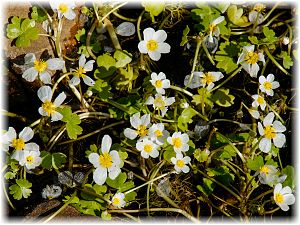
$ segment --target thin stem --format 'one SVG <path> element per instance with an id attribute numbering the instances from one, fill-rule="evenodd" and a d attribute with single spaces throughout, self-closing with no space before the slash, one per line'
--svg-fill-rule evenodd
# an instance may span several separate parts
<path id="1" fill-rule="evenodd" d="M 218 85 L 214 87 L 214 88 L 209 91 L 212 92 L 215 90 L 216 90 L 222 86 L 230 80 L 237 74 L 239 73 L 242 68 L 242 66 L 241 66 L 235 70 L 228 78 Z"/>
<path id="2" fill-rule="evenodd" d="M 2 181 L 2 185 L 3 191 L 7 201 L 13 210 L 17 210 L 16 209 L 10 200 L 10 199 L 7 193 L 6 186 L 3 179 L 4 179 L 3 177 Z"/>
<path id="3" fill-rule="evenodd" d="M 139 40 L 140 41 L 142 41 L 141 35 L 140 28 L 142 17 L 145 12 L 145 10 L 143 10 L 141 14 L 139 16 L 137 22 L 137 32 Z"/>
<path id="4" fill-rule="evenodd" d="M 122 15 L 115 11 L 112 13 L 117 17 L 123 20 L 131 22 L 136 22 L 137 20 L 138 19 L 129 18 Z"/>
<path id="5" fill-rule="evenodd" d="M 26 123 L 27 122 L 27 118 L 23 116 L 10 112 L 9 112 L 5 110 L 1 110 L 1 114 L 8 117 L 14 117 L 20 120 L 21 120 L 21 121 Z"/>
<path id="6" fill-rule="evenodd" d="M 279 207 L 278 207 L 274 209 L 269 211 L 265 211 L 264 213 L 265 215 L 268 214 L 272 214 L 279 210 L 281 208 Z"/>
<path id="7" fill-rule="evenodd" d="M 254 202 L 258 200 L 264 196 L 269 194 L 274 192 L 272 191 L 274 190 L 269 190 L 263 193 L 251 200 L 251 202 Z"/>
<path id="8" fill-rule="evenodd" d="M 193 97 L 193 94 L 190 92 L 180 87 L 174 86 L 175 85 L 170 85 L 170 89 L 171 89 L 182 92 L 183 93 L 191 97 Z"/>
<path id="9" fill-rule="evenodd" d="M 204 50 L 208 58 L 212 64 L 213 65 L 215 66 L 215 62 L 214 62 L 212 57 L 207 48 L 204 42 L 202 42 L 202 47 Z"/>
<path id="10" fill-rule="evenodd" d="M 68 73 L 66 73 L 61 76 L 56 82 L 53 86 L 52 90 L 52 94 L 53 96 L 54 92 L 56 89 L 59 83 L 66 77 L 67 77 L 73 73 L 70 72 Z"/>
<path id="11" fill-rule="evenodd" d="M 268 19 L 268 18 L 271 14 L 279 5 L 280 3 L 281 5 L 281 2 L 277 2 L 268 13 L 267 16 L 266 14 L 262 22 L 262 23 Z"/>
<path id="12" fill-rule="evenodd" d="M 94 20 L 94 21 L 87 35 L 86 42 L 86 47 L 89 54 L 94 60 L 97 60 L 97 58 L 92 51 L 92 49 L 90 45 L 91 38 L 92 34 L 98 23 L 98 20 Z"/>

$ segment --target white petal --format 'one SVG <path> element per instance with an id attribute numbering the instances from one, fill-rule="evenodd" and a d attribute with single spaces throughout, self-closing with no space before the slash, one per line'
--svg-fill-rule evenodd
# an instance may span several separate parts
<path id="1" fill-rule="evenodd" d="M 280 208 L 284 211 L 288 211 L 289 210 L 289 206 L 286 204 L 279 204 Z"/>
<path id="2" fill-rule="evenodd" d="M 186 165 L 184 165 L 183 168 L 180 169 L 185 173 L 188 173 L 190 170 L 190 168 Z"/>
<path id="3" fill-rule="evenodd" d="M 141 119 L 141 124 L 147 126 L 150 124 L 150 114 L 146 114 L 142 116 Z"/>
<path id="4" fill-rule="evenodd" d="M 263 54 L 262 53 L 258 53 L 259 59 L 259 61 L 263 62 L 264 65 L 265 63 L 265 59 Z"/>
<path id="5" fill-rule="evenodd" d="M 259 144 L 259 149 L 265 153 L 268 153 L 271 149 L 271 140 L 266 138 L 262 138 L 262 139 Z"/>
<path id="6" fill-rule="evenodd" d="M 292 192 L 291 188 L 288 186 L 283 187 L 285 188 L 281 188 L 283 189 L 279 192 L 284 195 L 287 194 L 291 194 Z"/>
<path id="7" fill-rule="evenodd" d="M 33 68 L 30 68 L 26 70 L 25 71 L 22 75 L 22 76 L 25 80 L 29 82 L 33 82 L 36 78 L 38 76 L 38 72 L 35 68 L 31 67 Z"/>
<path id="8" fill-rule="evenodd" d="M 210 72 L 213 76 L 215 81 L 218 81 L 224 77 L 224 75 L 220 72 Z"/>
<path id="9" fill-rule="evenodd" d="M 169 53 L 171 48 L 171 46 L 169 44 L 165 43 L 158 43 L 158 46 L 157 51 L 161 53 Z"/>
<path id="10" fill-rule="evenodd" d="M 49 72 L 46 71 L 41 74 L 40 75 L 40 80 L 45 84 L 51 84 L 51 76 Z"/>
<path id="11" fill-rule="evenodd" d="M 35 152 L 39 151 L 39 145 L 38 145 L 35 143 L 32 142 L 30 143 L 25 144 L 24 149 L 26 151 L 37 151 Z"/>
<path id="12" fill-rule="evenodd" d="M 274 192 L 275 194 L 280 192 L 282 188 L 282 184 L 281 183 L 277 183 L 279 184 L 276 184 L 274 188 Z"/>
<path id="13" fill-rule="evenodd" d="M 108 169 L 109 173 L 109 178 L 113 180 L 119 175 L 121 171 L 119 167 L 112 167 Z"/>
<path id="14" fill-rule="evenodd" d="M 190 157 L 186 156 L 183 158 L 184 163 L 186 164 L 190 163 L 191 159 Z"/>
<path id="15" fill-rule="evenodd" d="M 244 61 L 245 54 L 246 53 L 242 52 L 237 61 L 237 64 L 239 64 L 239 63 Z"/>
<path id="16" fill-rule="evenodd" d="M 278 133 L 275 138 L 273 138 L 274 145 L 279 148 L 283 147 L 284 143 L 285 145 L 286 139 L 286 138 L 284 134 Z"/>
<path id="17" fill-rule="evenodd" d="M 257 63 L 256 63 L 252 65 L 250 71 L 250 76 L 256 78 L 259 70 L 260 69 Z"/>
<path id="18" fill-rule="evenodd" d="M 92 80 L 89 76 L 84 76 L 83 79 L 84 83 L 89 86 L 94 86 L 95 82 L 96 81 Z"/>
<path id="19" fill-rule="evenodd" d="M 286 194 L 284 197 L 285 202 L 287 205 L 291 205 L 295 203 L 295 198 L 293 194 Z"/>
<path id="20" fill-rule="evenodd" d="M 84 54 L 82 54 L 79 59 L 79 66 L 84 67 L 86 62 L 86 59 Z"/>
<path id="21" fill-rule="evenodd" d="M 157 75 L 157 79 L 162 80 L 166 79 L 166 75 L 162 72 L 161 72 Z"/>
<path id="22" fill-rule="evenodd" d="M 264 84 L 266 80 L 267 79 L 263 76 L 260 76 L 259 78 L 259 82 L 260 84 Z"/>
<path id="23" fill-rule="evenodd" d="M 35 54 L 31 53 L 27 53 L 24 57 L 25 64 L 28 65 L 32 65 L 36 59 Z"/>
<path id="24" fill-rule="evenodd" d="M 173 158 L 172 156 L 171 161 L 174 165 L 176 165 L 177 159 L 174 157 Z"/>
<path id="25" fill-rule="evenodd" d="M 48 86 L 42 86 L 42 87 L 38 89 L 38 96 L 42 102 L 45 102 L 46 100 L 51 101 L 52 95 L 52 91 L 50 87 Z"/>
<path id="26" fill-rule="evenodd" d="M 242 66 L 245 71 L 250 74 L 251 77 L 251 65 L 246 63 L 242 63 Z"/>
<path id="27" fill-rule="evenodd" d="M 273 82 L 272 83 L 272 89 L 275 89 L 279 87 L 280 86 L 279 82 L 275 81 Z"/>
<path id="28" fill-rule="evenodd" d="M 53 11 L 56 11 L 58 9 L 60 2 L 58 1 L 49 1 L 50 6 Z"/>
<path id="29" fill-rule="evenodd" d="M 149 96 L 145 103 L 147 105 L 152 105 L 154 102 L 154 98 L 151 96 Z"/>
<path id="30" fill-rule="evenodd" d="M 140 52 L 141 53 L 145 54 L 149 52 L 148 51 L 146 41 L 140 41 L 138 45 L 138 48 Z"/>
<path id="31" fill-rule="evenodd" d="M 130 117 L 130 120 L 131 126 L 135 128 L 136 129 L 142 124 L 141 121 L 140 117 L 140 113 L 135 113 L 134 115 Z"/>
<path id="32" fill-rule="evenodd" d="M 112 140 L 110 136 L 108 135 L 104 135 L 104 137 L 102 139 L 101 145 L 101 149 L 102 153 L 109 152 L 110 149 L 112 144 Z"/>
<path id="33" fill-rule="evenodd" d="M 76 14 L 73 10 L 69 9 L 65 14 L 64 12 L 64 16 L 69 20 L 71 20 L 75 19 L 76 15 Z"/>
<path id="34" fill-rule="evenodd" d="M 113 164 L 119 167 L 119 166 L 121 162 L 120 156 L 119 155 L 117 151 L 116 150 L 112 150 L 110 153 L 110 154 L 112 158 Z"/>
<path id="35" fill-rule="evenodd" d="M 96 168 L 96 169 L 93 174 L 93 178 L 95 182 L 99 185 L 100 185 L 104 184 L 107 178 L 107 169 L 103 167 L 100 167 Z"/>
<path id="36" fill-rule="evenodd" d="M 56 111 L 56 112 L 53 113 L 51 117 L 51 121 L 53 122 L 61 120 L 63 117 L 64 116 L 60 113 Z"/>
<path id="37" fill-rule="evenodd" d="M 270 90 L 266 90 L 266 94 L 270 96 L 273 96 L 274 95 L 274 91 L 272 89 Z"/>
<path id="38" fill-rule="evenodd" d="M 124 133 L 125 137 L 126 137 L 131 140 L 134 140 L 137 136 L 137 135 L 136 131 L 130 128 L 126 128 L 124 131 Z"/>
<path id="39" fill-rule="evenodd" d="M 17 135 L 15 129 L 13 127 L 9 127 L 8 131 L 2 136 L 2 138 L 1 142 L 5 144 L 9 144 L 11 142 L 13 142 L 11 141 L 17 137 Z"/>
<path id="40" fill-rule="evenodd" d="M 211 23 L 216 25 L 222 22 L 223 20 L 224 22 L 225 17 L 223 16 L 221 16 L 219 17 L 212 21 L 213 22 Z"/>
<path id="41" fill-rule="evenodd" d="M 175 101 L 175 97 L 172 97 L 165 99 L 165 102 L 167 106 L 168 106 L 172 105 Z"/>
<path id="42" fill-rule="evenodd" d="M 88 158 L 91 163 L 92 163 L 95 168 L 96 168 L 100 166 L 99 161 L 99 154 L 95 153 L 90 153 L 92 154 L 89 154 Z"/>
<path id="43" fill-rule="evenodd" d="M 21 138 L 26 142 L 32 139 L 34 135 L 34 134 L 33 130 L 29 127 L 25 127 L 19 134 L 20 139 Z"/>
<path id="44" fill-rule="evenodd" d="M 143 151 L 141 151 L 141 156 L 144 158 L 148 159 L 149 158 L 149 154 L 147 152 Z"/>
<path id="45" fill-rule="evenodd" d="M 48 64 L 47 68 L 50 70 L 61 70 L 63 69 L 65 65 L 65 61 L 59 58 L 55 58 L 47 60 L 47 64 Z"/>
<path id="46" fill-rule="evenodd" d="M 279 121 L 275 120 L 273 123 L 273 127 L 275 128 L 276 132 L 285 132 L 286 131 L 286 127 Z"/>
<path id="47" fill-rule="evenodd" d="M 183 144 L 182 148 L 181 149 L 182 152 L 185 152 L 189 150 L 189 145 L 187 144 Z"/>
<path id="48" fill-rule="evenodd" d="M 156 61 L 158 61 L 161 57 L 161 53 L 160 53 L 157 51 L 150 51 L 152 52 L 148 52 L 149 57 L 153 60 Z"/>
<path id="49" fill-rule="evenodd" d="M 84 70 L 87 71 L 92 71 L 93 69 L 93 65 L 95 61 L 96 60 L 89 60 L 84 66 Z"/>
<path id="50" fill-rule="evenodd" d="M 38 112 L 41 114 L 39 115 L 45 116 L 49 116 L 49 114 L 41 107 L 39 107 Z"/>
<path id="51" fill-rule="evenodd" d="M 63 92 L 59 94 L 56 98 L 54 102 L 54 105 L 57 107 L 61 106 L 61 105 L 66 98 L 66 94 Z"/>
<path id="52" fill-rule="evenodd" d="M 153 158 L 157 158 L 159 155 L 159 151 L 157 149 L 153 150 L 151 153 L 150 151 L 150 156 Z"/>
<path id="53" fill-rule="evenodd" d="M 274 81 L 275 76 L 273 74 L 269 74 L 266 79 L 267 81 L 272 82 Z"/>
<path id="54" fill-rule="evenodd" d="M 275 116 L 273 112 L 271 112 L 264 118 L 263 123 L 263 124 L 266 128 L 267 125 L 272 125 L 273 119 L 274 121 L 274 116 Z"/>
<path id="55" fill-rule="evenodd" d="M 249 52 L 254 52 L 254 50 L 255 46 L 253 45 L 249 46 L 245 46 L 243 47 L 244 51 Z"/>
<path id="56" fill-rule="evenodd" d="M 205 88 L 209 91 L 215 86 L 214 83 L 211 83 Z"/>
<path id="57" fill-rule="evenodd" d="M 73 86 L 77 86 L 80 82 L 80 78 L 76 76 L 72 76 L 74 77 L 69 81 L 71 85 L 72 84 Z"/>
<path id="58" fill-rule="evenodd" d="M 147 41 L 152 40 L 155 33 L 155 30 L 152 28 L 146 28 L 143 32 L 144 40 Z"/>
<path id="59" fill-rule="evenodd" d="M 264 133 L 264 129 L 261 123 L 259 121 L 258 124 L 258 130 L 260 135 L 263 136 L 265 132 Z"/>
<path id="60" fill-rule="evenodd" d="M 162 86 L 165 90 L 166 89 L 170 87 L 170 80 L 166 79 L 167 80 L 163 80 L 162 82 Z"/>
<path id="61" fill-rule="evenodd" d="M 153 40 L 156 40 L 158 42 L 164 42 L 167 38 L 167 33 L 163 30 L 159 30 L 155 32 L 153 36 Z"/>

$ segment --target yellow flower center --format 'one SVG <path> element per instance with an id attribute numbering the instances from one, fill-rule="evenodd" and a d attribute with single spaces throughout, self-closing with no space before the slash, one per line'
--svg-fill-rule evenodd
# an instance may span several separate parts
<path id="1" fill-rule="evenodd" d="M 263 105 L 265 101 L 263 97 L 259 96 L 257 100 L 257 102 L 261 105 L 262 103 Z"/>
<path id="2" fill-rule="evenodd" d="M 263 4 L 256 4 L 253 9 L 255 11 L 259 12 L 263 12 L 265 10 L 266 6 Z"/>
<path id="3" fill-rule="evenodd" d="M 85 73 L 86 73 L 85 69 L 81 66 L 79 66 L 79 68 L 75 71 L 75 75 L 80 78 L 80 77 L 84 78 L 86 76 Z"/>
<path id="4" fill-rule="evenodd" d="M 272 139 L 276 137 L 276 131 L 271 125 L 267 125 L 264 130 L 265 134 L 265 137 L 269 139 Z"/>
<path id="5" fill-rule="evenodd" d="M 47 62 L 46 62 L 42 60 L 38 60 L 34 61 L 34 67 L 39 73 L 43 73 L 46 69 L 48 65 Z"/>
<path id="6" fill-rule="evenodd" d="M 157 97 L 156 99 L 155 97 L 154 104 L 158 109 L 162 110 L 165 106 L 166 105 L 164 99 L 161 97 Z"/>
<path id="7" fill-rule="evenodd" d="M 61 3 L 58 8 L 58 12 L 59 11 L 64 14 L 65 13 L 69 10 L 68 5 L 63 3 Z"/>
<path id="8" fill-rule="evenodd" d="M 262 173 L 268 174 L 269 172 L 269 168 L 267 166 L 263 166 L 260 170 L 261 174 Z"/>
<path id="9" fill-rule="evenodd" d="M 263 83 L 265 89 L 267 90 L 271 90 L 272 88 L 272 83 L 267 81 L 265 83 L 264 81 L 264 85 Z"/>
<path id="10" fill-rule="evenodd" d="M 26 158 L 26 162 L 30 164 L 32 164 L 34 160 L 33 156 L 27 156 Z"/>
<path id="11" fill-rule="evenodd" d="M 216 28 L 216 24 L 213 23 L 209 25 L 209 31 L 213 31 L 211 32 L 215 31 Z"/>
<path id="12" fill-rule="evenodd" d="M 50 116 L 54 113 L 56 112 L 56 107 L 53 103 L 49 101 L 45 101 L 42 105 L 42 107 L 48 114 L 48 116 Z"/>
<path id="13" fill-rule="evenodd" d="M 151 144 L 146 144 L 144 147 L 144 151 L 148 153 L 152 152 L 153 148 Z"/>
<path id="14" fill-rule="evenodd" d="M 100 154 L 99 161 L 100 165 L 106 168 L 110 168 L 112 165 L 112 156 L 108 153 L 107 152 L 103 153 L 101 156 Z"/>
<path id="15" fill-rule="evenodd" d="M 176 138 L 172 138 L 173 146 L 176 148 L 181 148 L 182 146 L 182 140 L 178 137 Z"/>
<path id="16" fill-rule="evenodd" d="M 158 137 L 164 136 L 163 135 L 162 131 L 158 130 L 157 130 L 154 132 L 157 138 Z"/>
<path id="17" fill-rule="evenodd" d="M 119 198 L 115 197 L 113 200 L 112 204 L 113 202 L 113 206 L 114 205 L 118 206 L 120 203 L 121 202 Z"/>
<path id="18" fill-rule="evenodd" d="M 148 50 L 150 51 L 154 51 L 158 48 L 158 44 L 157 41 L 153 40 L 149 40 L 147 43 L 147 45 L 146 45 Z"/>
<path id="19" fill-rule="evenodd" d="M 160 88 L 162 88 L 162 81 L 161 80 L 157 80 L 155 83 L 155 87 Z"/>
<path id="20" fill-rule="evenodd" d="M 13 139 L 12 143 L 12 147 L 13 147 L 17 150 L 23 150 L 25 146 L 25 141 L 21 138 L 19 139 Z"/>
<path id="21" fill-rule="evenodd" d="M 140 137 L 143 137 L 147 135 L 148 133 L 147 127 L 144 125 L 139 125 L 136 132 Z"/>
<path id="22" fill-rule="evenodd" d="M 184 167 L 185 164 L 183 160 L 177 160 L 176 165 L 180 168 Z"/>
<path id="23" fill-rule="evenodd" d="M 204 74 L 202 79 L 201 80 L 202 84 L 207 85 L 208 85 L 214 82 L 215 80 L 214 76 L 210 73 L 205 73 L 207 74 Z"/>
<path id="24" fill-rule="evenodd" d="M 278 193 L 276 193 L 275 196 L 275 201 L 280 204 L 284 202 L 284 196 L 282 194 Z"/>
<path id="25" fill-rule="evenodd" d="M 258 62 L 259 58 L 258 54 L 254 52 L 247 52 L 247 53 L 244 59 L 248 64 L 256 64 Z"/>

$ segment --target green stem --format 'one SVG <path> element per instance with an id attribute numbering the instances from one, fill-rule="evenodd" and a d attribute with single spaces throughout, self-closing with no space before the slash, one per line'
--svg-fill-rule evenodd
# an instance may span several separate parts
<path id="1" fill-rule="evenodd" d="M 53 86 L 52 90 L 52 94 L 53 96 L 54 92 L 56 89 L 59 83 L 66 77 L 67 77 L 73 73 L 70 72 L 68 73 L 66 73 L 61 76 L 56 82 Z"/>
<path id="2" fill-rule="evenodd" d="M 193 94 L 190 92 L 180 87 L 174 86 L 175 85 L 170 85 L 170 89 L 171 89 L 182 92 L 183 93 L 191 97 L 193 97 Z"/>
<path id="3" fill-rule="evenodd" d="M 123 20 L 131 22 L 136 22 L 137 20 L 138 19 L 129 18 L 119 14 L 118 12 L 114 11 L 113 14 L 117 17 Z"/>
<path id="4" fill-rule="evenodd" d="M 253 202 L 258 201 L 258 200 L 266 195 L 271 194 L 269 193 L 273 193 L 273 190 L 269 190 L 263 193 L 251 200 L 251 202 Z"/>
<path id="5" fill-rule="evenodd" d="M 262 22 L 262 23 L 268 19 L 268 18 L 271 14 L 279 5 L 280 3 L 281 5 L 281 2 L 277 2 L 268 13 L 267 16 L 266 14 Z"/>
<path id="6" fill-rule="evenodd" d="M 92 51 L 92 49 L 90 45 L 91 37 L 93 33 L 93 32 L 96 27 L 98 23 L 98 21 L 99 20 L 95 19 L 87 35 L 86 42 L 86 47 L 89 54 L 94 60 L 97 60 L 97 58 Z"/>
<path id="7" fill-rule="evenodd" d="M 281 208 L 279 207 L 278 207 L 274 209 L 269 211 L 265 211 L 264 213 L 265 215 L 268 214 L 272 214 L 279 210 Z"/>
<path id="8" fill-rule="evenodd" d="M 141 32 L 140 33 L 140 28 L 142 17 L 145 12 L 145 10 L 143 10 L 141 14 L 139 16 L 137 22 L 137 32 L 139 40 L 140 41 L 142 41 Z"/>
<path id="9" fill-rule="evenodd" d="M 10 112 L 9 112 L 5 110 L 1 110 L 1 114 L 8 117 L 14 117 L 20 120 L 25 123 L 27 122 L 27 118 L 23 116 L 21 116 L 17 114 Z"/>
<path id="10" fill-rule="evenodd" d="M 215 66 L 215 63 L 213 59 L 206 46 L 204 42 L 202 42 L 202 47 L 204 50 L 208 58 L 212 64 L 213 65 Z"/>
<path id="11" fill-rule="evenodd" d="M 283 124 L 285 124 L 284 120 L 283 120 L 279 114 L 266 102 L 267 107 L 276 115 L 276 118 L 277 116 L 282 123 Z"/>
<path id="12" fill-rule="evenodd" d="M 216 90 L 222 86 L 230 80 L 237 74 L 239 73 L 242 68 L 242 66 L 241 66 L 235 70 L 228 78 L 218 85 L 214 87 L 214 88 L 209 91 L 212 92 L 215 90 Z"/>
<path id="13" fill-rule="evenodd" d="M 161 24 L 160 23 L 159 29 L 162 29 L 164 25 L 168 20 L 171 16 L 172 15 L 172 11 L 170 14 L 169 12 L 169 15 L 165 17 Z"/>
<path id="14" fill-rule="evenodd" d="M 7 193 L 6 186 L 3 179 L 4 179 L 3 177 L 2 181 L 2 185 L 3 191 L 7 201 L 13 210 L 17 210 L 16 209 L 10 200 L 10 199 Z"/>

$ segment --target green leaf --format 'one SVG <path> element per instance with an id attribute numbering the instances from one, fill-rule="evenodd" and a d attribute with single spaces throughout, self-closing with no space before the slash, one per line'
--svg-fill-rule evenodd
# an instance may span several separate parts
<path id="1" fill-rule="evenodd" d="M 116 80 L 116 87 L 118 90 L 127 89 L 127 90 L 129 93 L 132 89 L 133 81 L 137 79 L 138 75 L 138 71 L 133 68 L 134 67 L 128 66 L 128 68 L 119 68 L 120 74 Z"/>
<path id="2" fill-rule="evenodd" d="M 62 121 L 65 122 L 66 122 L 66 127 L 68 135 L 70 139 L 77 139 L 77 136 L 81 134 L 83 130 L 78 124 L 82 123 L 79 117 L 76 113 L 72 113 L 72 111 L 70 107 L 64 107 L 57 110 L 63 115 Z"/>
<path id="3" fill-rule="evenodd" d="M 127 182 L 126 182 L 119 187 L 118 190 L 120 192 L 125 192 L 135 187 L 134 182 L 133 181 L 129 181 Z"/>
<path id="4" fill-rule="evenodd" d="M 33 19 L 40 23 L 48 19 L 47 15 L 46 14 L 40 7 L 34 6 L 32 7 L 31 18 Z"/>
<path id="5" fill-rule="evenodd" d="M 189 108 L 184 109 L 181 114 L 178 118 L 178 129 L 179 127 L 182 131 L 186 131 L 188 129 L 188 125 L 186 124 L 191 123 L 193 122 L 192 117 L 194 117 L 198 112 L 192 108 L 191 107 L 187 107 Z"/>
<path id="6" fill-rule="evenodd" d="M 102 55 L 101 55 L 97 57 L 97 64 L 99 68 L 95 71 L 95 76 L 101 79 L 111 76 L 116 70 L 116 62 L 114 58 L 107 53 Z"/>
<path id="7" fill-rule="evenodd" d="M 263 27 L 263 32 L 265 36 L 264 40 L 263 38 L 262 41 L 263 42 L 268 43 L 272 43 L 277 41 L 279 39 L 276 36 L 275 32 L 271 29 L 266 26 Z"/>
<path id="8" fill-rule="evenodd" d="M 142 5 L 145 9 L 145 11 L 149 12 L 152 18 L 152 21 L 154 21 L 154 16 L 158 16 L 161 12 L 163 12 L 165 7 L 165 3 L 161 2 L 156 2 L 154 3 L 150 1 L 149 2 L 145 1 L 144 2 L 143 0 Z"/>
<path id="9" fill-rule="evenodd" d="M 4 177 L 6 180 L 15 178 L 16 175 L 17 174 L 10 171 L 9 171 L 5 173 Z"/>
<path id="10" fill-rule="evenodd" d="M 67 156 L 64 154 L 59 152 L 57 153 L 53 153 L 52 156 L 52 164 L 53 168 L 58 169 L 61 167 L 62 167 L 62 165 L 66 163 Z"/>
<path id="11" fill-rule="evenodd" d="M 232 157 L 235 157 L 237 153 L 235 149 L 229 144 L 227 145 L 223 148 L 223 150 L 220 155 L 219 154 L 220 159 L 232 159 Z"/>
<path id="12" fill-rule="evenodd" d="M 247 158 L 247 164 L 246 162 L 247 167 L 251 170 L 257 171 L 258 170 L 264 165 L 264 161 L 262 156 L 260 154 L 259 156 L 255 156 L 253 160 L 249 158 L 248 160 Z"/>
<path id="13" fill-rule="evenodd" d="M 125 195 L 125 201 L 127 202 L 134 201 L 137 195 L 137 193 L 133 191 Z"/>
<path id="14" fill-rule="evenodd" d="M 210 23 L 215 19 L 220 16 L 220 10 L 219 12 L 216 8 L 209 6 L 211 5 L 200 3 L 200 1 L 198 5 L 197 3 L 197 9 L 193 9 L 191 10 L 193 19 L 198 21 L 199 23 L 195 26 L 198 31 L 201 32 L 206 32 L 209 28 Z"/>
<path id="15" fill-rule="evenodd" d="M 193 95 L 192 99 L 193 97 L 193 100 L 191 101 L 197 105 L 201 105 L 203 101 L 204 102 L 204 106 L 208 108 L 212 108 L 213 104 L 213 103 L 210 99 L 211 95 L 211 91 L 210 93 L 206 88 L 202 88 L 198 89 L 198 95 Z"/>
<path id="16" fill-rule="evenodd" d="M 113 188 L 118 189 L 124 184 L 127 178 L 127 176 L 125 172 L 123 172 L 119 174 L 118 177 L 117 177 L 113 180 L 108 177 L 106 180 L 107 185 Z"/>
<path id="17" fill-rule="evenodd" d="M 238 9 L 236 5 L 230 5 L 227 10 L 227 14 L 229 21 L 238 26 L 243 27 L 247 26 L 251 24 L 252 23 L 248 22 L 248 18 L 245 16 L 243 16 L 243 9 L 241 8 Z"/>
<path id="18" fill-rule="evenodd" d="M 85 42 L 86 38 L 85 33 L 86 35 L 86 32 L 84 28 L 80 29 L 79 29 L 76 34 L 75 37 L 77 41 L 81 42 Z"/>
<path id="19" fill-rule="evenodd" d="M 18 17 L 14 16 L 12 19 L 10 24 L 8 24 L 6 31 L 7 37 L 10 39 L 16 40 L 15 45 L 18 47 L 28 47 L 30 44 L 31 40 L 36 40 L 38 39 L 39 29 L 35 27 L 35 20 L 26 18 L 27 19 L 22 19 Z"/>
<path id="20" fill-rule="evenodd" d="M 231 173 L 230 172 L 229 168 L 225 166 L 220 166 L 216 168 L 208 168 L 207 171 L 207 175 L 211 176 L 212 177 L 216 177 L 216 179 L 222 183 L 227 186 L 234 180 L 234 175 Z"/>
<path id="21" fill-rule="evenodd" d="M 290 69 L 291 66 L 293 66 L 293 61 L 289 54 L 285 51 L 281 51 L 280 55 L 277 55 L 278 57 L 283 59 L 283 65 L 285 69 Z"/>
<path id="22" fill-rule="evenodd" d="M 234 96 L 229 94 L 229 89 L 220 88 L 222 89 L 218 89 L 211 97 L 211 100 L 220 106 L 225 107 L 230 107 L 234 102 L 235 97 Z"/>
<path id="23" fill-rule="evenodd" d="M 116 50 L 116 52 L 114 54 L 114 58 L 115 58 L 117 62 L 115 63 L 115 67 L 120 68 L 120 67 L 124 67 L 132 61 L 132 54 L 131 54 L 126 51 Z"/>
<path id="24" fill-rule="evenodd" d="M 107 192 L 107 186 L 103 185 L 100 185 L 96 184 L 92 186 L 94 187 L 93 188 L 97 194 L 103 194 Z"/>
<path id="25" fill-rule="evenodd" d="M 12 194 L 14 198 L 14 199 L 19 200 L 23 198 L 21 197 L 28 198 L 31 194 L 32 192 L 30 188 L 31 188 L 32 185 L 33 184 L 28 181 L 24 179 L 20 179 L 16 180 L 16 182 L 18 184 L 15 184 L 9 187 L 10 191 L 10 194 Z"/>
<path id="26" fill-rule="evenodd" d="M 203 178 L 203 184 L 201 185 L 197 185 L 197 189 L 203 193 L 204 195 L 209 196 L 213 191 L 215 187 L 216 186 L 214 182 L 207 178 Z"/>
<path id="27" fill-rule="evenodd" d="M 253 44 L 255 45 L 259 44 L 259 42 L 256 36 L 248 36 L 249 41 Z"/>
<path id="28" fill-rule="evenodd" d="M 187 24 L 186 27 L 183 31 L 182 42 L 181 40 L 180 46 L 184 46 L 188 41 L 188 40 L 187 36 L 190 30 L 189 26 Z"/>
<path id="29" fill-rule="evenodd" d="M 111 220 L 112 218 L 110 213 L 108 213 L 107 209 L 105 212 L 104 210 L 101 214 L 101 218 L 104 220 Z"/>
<path id="30" fill-rule="evenodd" d="M 295 170 L 293 166 L 287 165 L 289 166 L 287 166 L 282 170 L 282 174 L 288 175 L 287 176 L 287 177 L 283 184 L 283 186 L 289 186 L 293 191 L 295 188 Z"/>
<path id="31" fill-rule="evenodd" d="M 224 71 L 228 74 L 229 74 L 238 68 L 238 65 L 236 64 L 236 60 L 234 60 L 234 57 L 237 57 L 239 53 L 239 49 L 236 43 L 227 41 L 222 43 L 221 43 L 219 47 L 220 50 L 216 52 L 215 56 L 215 60 L 218 62 L 216 66 L 218 68 L 222 71 Z"/>
<path id="32" fill-rule="evenodd" d="M 200 162 L 200 163 L 208 161 L 207 160 L 209 155 L 209 151 L 205 150 L 201 151 L 200 149 L 196 149 L 194 153 L 194 156 L 196 160 Z"/>
<path id="33" fill-rule="evenodd" d="M 164 151 L 163 156 L 163 158 L 166 160 L 170 163 L 171 163 L 171 159 L 172 157 L 176 157 L 176 155 L 175 151 L 174 151 L 172 146 L 170 146 Z"/>
<path id="34" fill-rule="evenodd" d="M 107 100 L 113 97 L 113 95 L 110 90 L 111 90 L 111 86 L 106 82 L 101 79 L 97 79 L 95 82 L 94 86 L 89 88 L 90 90 L 99 95 L 99 97 L 103 100 Z"/>

